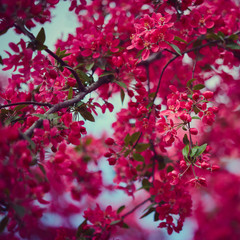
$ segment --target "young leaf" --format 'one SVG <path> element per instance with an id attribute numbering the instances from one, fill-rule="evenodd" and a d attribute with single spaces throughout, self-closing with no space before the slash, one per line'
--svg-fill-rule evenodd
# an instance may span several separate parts
<path id="1" fill-rule="evenodd" d="M 150 144 L 144 143 L 138 143 L 135 147 L 136 151 L 138 152 L 142 152 L 149 148 L 150 146 Z"/>
<path id="2" fill-rule="evenodd" d="M 109 224 L 111 225 L 115 225 L 121 222 L 123 220 L 116 220 L 114 221 L 113 221 Z"/>
<path id="3" fill-rule="evenodd" d="M 154 209 L 156 208 L 150 207 L 152 208 L 148 208 L 150 209 L 144 214 L 139 218 L 141 219 L 147 216 L 156 210 Z"/>
<path id="4" fill-rule="evenodd" d="M 95 120 L 93 116 L 88 110 L 83 110 L 85 111 L 80 111 L 81 116 L 86 120 L 93 122 L 95 122 Z"/>
<path id="5" fill-rule="evenodd" d="M 131 137 L 128 133 L 124 139 L 125 145 L 129 145 L 129 144 Z"/>
<path id="6" fill-rule="evenodd" d="M 190 144 L 189 143 L 188 137 L 187 134 L 185 134 L 183 139 L 183 143 L 186 145 Z"/>
<path id="7" fill-rule="evenodd" d="M 201 120 L 201 118 L 197 116 L 193 116 L 192 119 L 196 119 Z"/>
<path id="8" fill-rule="evenodd" d="M 72 87 L 70 87 L 68 93 L 68 99 L 72 99 L 73 95 L 73 91 Z"/>
<path id="9" fill-rule="evenodd" d="M 83 83 L 90 83 L 91 82 L 91 78 L 84 72 L 78 69 L 76 71 L 79 77 Z"/>
<path id="10" fill-rule="evenodd" d="M 206 87 L 204 86 L 206 85 L 200 84 L 196 84 L 198 85 L 193 86 L 193 90 L 200 90 Z"/>
<path id="11" fill-rule="evenodd" d="M 240 50 L 240 45 L 237 45 L 239 44 L 232 42 L 234 43 L 230 43 L 225 46 L 227 47 L 234 50 Z"/>
<path id="12" fill-rule="evenodd" d="M 144 162 L 144 158 L 141 154 L 135 153 L 133 153 L 133 158 L 134 160 Z"/>
<path id="13" fill-rule="evenodd" d="M 185 43 L 186 44 L 188 44 L 185 40 L 177 36 L 176 37 L 175 35 L 174 40 Z"/>
<path id="14" fill-rule="evenodd" d="M 110 75 L 114 75 L 114 73 L 112 72 L 105 72 L 98 77 L 102 77 Z"/>
<path id="15" fill-rule="evenodd" d="M 123 103 L 125 98 L 125 94 L 122 88 L 121 90 L 121 101 L 123 105 Z"/>
<path id="16" fill-rule="evenodd" d="M 24 104 L 23 105 L 19 105 L 14 108 L 13 111 L 17 111 L 16 112 L 22 109 L 28 105 Z"/>
<path id="17" fill-rule="evenodd" d="M 45 31 L 43 27 L 42 27 L 36 37 L 37 42 L 41 44 L 42 46 L 44 43 L 46 38 L 45 33 Z"/>
<path id="18" fill-rule="evenodd" d="M 204 144 L 198 147 L 197 155 L 195 156 L 199 156 L 206 150 L 207 144 Z"/>
<path id="19" fill-rule="evenodd" d="M 46 171 L 43 165 L 39 163 L 38 164 L 38 165 L 43 174 L 46 176 Z"/>
<path id="20" fill-rule="evenodd" d="M 6 227 L 8 223 L 9 219 L 8 216 L 5 216 L 0 222 L 0 233 L 2 233 Z"/>
<path id="21" fill-rule="evenodd" d="M 167 42 L 167 44 L 173 48 L 176 52 L 177 54 L 178 52 L 178 55 L 182 56 L 182 54 L 179 48 L 177 48 L 179 47 L 175 45 Z"/>
<path id="22" fill-rule="evenodd" d="M 187 159 L 188 159 L 189 147 L 188 143 L 183 149 L 182 152 L 183 156 Z"/>
<path id="23" fill-rule="evenodd" d="M 43 114 L 32 114 L 32 115 L 44 120 L 44 119 L 48 119 L 46 118 L 48 117 Z"/>
<path id="24" fill-rule="evenodd" d="M 151 183 L 147 180 L 149 179 L 144 178 L 142 181 L 142 186 L 145 190 L 149 190 L 151 186 Z"/>
<path id="25" fill-rule="evenodd" d="M 141 134 L 141 132 L 136 132 L 132 134 L 130 141 L 130 145 L 133 145 L 137 140 Z"/>
<path id="26" fill-rule="evenodd" d="M 117 214 L 119 214 L 125 209 L 125 205 L 123 205 L 119 207 L 117 211 Z"/>
<path id="27" fill-rule="evenodd" d="M 121 87 L 127 89 L 127 87 L 125 83 L 120 81 L 113 81 Z"/>
<path id="28" fill-rule="evenodd" d="M 187 87 L 190 87 L 192 83 L 197 79 L 195 78 L 192 79 L 187 82 Z"/>

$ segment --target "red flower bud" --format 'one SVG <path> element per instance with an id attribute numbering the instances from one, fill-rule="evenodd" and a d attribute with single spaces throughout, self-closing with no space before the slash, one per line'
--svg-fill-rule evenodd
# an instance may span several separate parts
<path id="1" fill-rule="evenodd" d="M 108 145 L 112 145 L 116 142 L 111 138 L 107 138 L 105 141 L 106 144 Z"/>
<path id="2" fill-rule="evenodd" d="M 199 98 L 199 94 L 198 93 L 194 93 L 192 96 L 192 97 L 196 102 Z"/>
<path id="3" fill-rule="evenodd" d="M 116 163 L 116 158 L 110 158 L 108 159 L 109 165 L 115 165 Z"/>
<path id="4" fill-rule="evenodd" d="M 206 99 L 208 99 L 213 97 L 213 92 L 209 91 L 207 91 L 202 94 Z"/>
<path id="5" fill-rule="evenodd" d="M 192 135 L 197 135 L 198 134 L 198 130 L 195 128 L 190 128 L 189 130 Z"/>

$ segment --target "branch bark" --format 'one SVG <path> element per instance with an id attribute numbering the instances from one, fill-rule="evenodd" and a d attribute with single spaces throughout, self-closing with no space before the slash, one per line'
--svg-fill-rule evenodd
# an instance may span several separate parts
<path id="1" fill-rule="evenodd" d="M 65 62 L 49 49 L 47 48 L 43 50 L 45 51 L 50 55 L 63 67 L 67 68 L 73 75 L 76 80 L 78 85 L 78 89 L 83 92 L 85 91 L 85 88 L 80 79 L 78 75 L 75 70 L 74 70 Z M 36 40 L 37 41 L 35 37 L 32 33 L 28 31 L 20 21 L 15 21 L 17 22 L 13 25 L 18 29 L 24 34 L 28 36 L 33 44 L 36 44 Z"/>

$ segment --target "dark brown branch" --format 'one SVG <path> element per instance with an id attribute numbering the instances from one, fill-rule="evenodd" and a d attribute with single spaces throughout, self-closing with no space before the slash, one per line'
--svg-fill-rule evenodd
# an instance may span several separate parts
<path id="1" fill-rule="evenodd" d="M 57 104 L 50 108 L 44 115 L 47 117 L 49 114 L 54 113 L 62 109 L 62 108 L 66 108 L 72 106 L 77 103 L 81 101 L 86 95 L 92 92 L 97 89 L 102 85 L 111 82 L 111 79 L 109 79 L 109 76 L 106 76 L 99 79 L 99 80 L 88 87 L 86 88 L 84 92 L 80 92 L 78 95 L 73 98 Z M 30 138 L 35 128 L 40 128 L 42 124 L 43 120 L 41 119 L 40 119 L 34 123 L 25 133 Z"/>
<path id="2" fill-rule="evenodd" d="M 131 210 L 123 215 L 122 218 L 122 219 L 126 217 L 132 213 L 137 209 L 143 205 L 147 202 L 151 200 L 151 197 L 149 197 L 149 198 L 145 200 L 137 205 Z"/>
<path id="3" fill-rule="evenodd" d="M 31 101 L 24 101 L 26 102 L 22 102 L 12 103 L 4 105 L 0 105 L 0 109 L 2 108 L 11 107 L 9 106 L 24 105 L 34 105 L 43 106 L 52 107 L 52 105 L 48 103 L 43 103 Z"/>
<path id="4" fill-rule="evenodd" d="M 78 88 L 79 90 L 84 92 L 85 90 L 85 88 L 80 79 L 78 75 L 75 70 L 74 70 L 65 62 L 54 53 L 50 50 L 47 48 L 43 50 L 45 51 L 50 55 L 63 67 L 67 68 L 72 74 L 76 80 L 78 85 Z M 18 21 L 19 22 L 15 21 L 17 22 L 14 25 L 15 27 L 21 31 L 21 32 L 29 37 L 33 44 L 36 44 L 36 40 L 37 41 L 34 35 L 26 29 L 22 23 Z"/>

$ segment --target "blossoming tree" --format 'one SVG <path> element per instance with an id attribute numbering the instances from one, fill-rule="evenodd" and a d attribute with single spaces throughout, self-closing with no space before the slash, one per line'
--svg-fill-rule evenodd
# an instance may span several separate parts
<path id="1" fill-rule="evenodd" d="M 58 40 L 52 50 L 45 45 L 44 23 L 52 19 L 52 11 L 60 0 L 1 0 L 0 11 L 0 30 L 2 35 L 12 28 L 21 36 L 26 36 L 29 40 L 9 41 L 8 57 L 1 60 L 2 70 L 12 70 L 7 87 L 1 88 L 0 123 L 0 239 L 46 239 L 65 240 L 147 239 L 151 234 L 141 223 L 143 217 L 152 216 L 152 221 L 158 222 L 157 237 L 166 230 L 169 235 L 182 230 L 186 217 L 192 217 L 197 224 L 193 239 L 240 239 L 240 184 L 239 171 L 232 171 L 231 166 L 239 167 L 240 112 L 239 61 L 240 8 L 238 0 L 103 0 L 85 1 L 69 0 L 69 10 L 78 17 L 78 25 L 74 34 L 70 34 L 66 41 Z M 120 110 L 113 125 L 114 135 L 97 138 L 88 134 L 84 125 L 89 120 L 95 128 L 95 117 L 100 110 L 102 115 L 107 111 L 112 112 L 115 106 L 111 103 L 112 97 L 118 95 L 122 102 L 128 101 L 127 107 Z M 123 191 L 131 199 L 118 206 L 100 201 L 99 196 L 106 191 L 110 192 Z M 116 174 L 111 185 L 105 183 L 100 163 L 104 161 L 108 163 Z M 43 221 L 46 213 L 57 215 L 61 222 L 58 226 L 50 226 Z M 73 215 L 81 216 L 81 221 L 74 224 L 79 228 L 74 228 L 70 220 Z M 35 37 L 31 31 L 38 24 L 44 25 Z"/>

